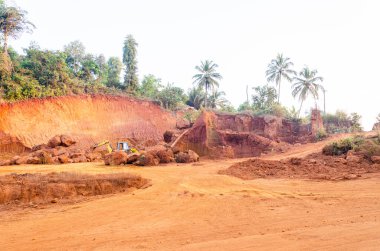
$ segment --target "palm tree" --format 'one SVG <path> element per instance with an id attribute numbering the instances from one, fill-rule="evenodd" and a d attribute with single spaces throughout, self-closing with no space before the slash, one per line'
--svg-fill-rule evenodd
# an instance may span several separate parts
<path id="1" fill-rule="evenodd" d="M 219 66 L 210 60 L 207 60 L 203 62 L 202 61 L 200 66 L 196 66 L 195 69 L 201 73 L 199 73 L 193 76 L 194 82 L 195 83 L 200 87 L 205 89 L 205 94 L 204 105 L 207 109 L 207 99 L 208 91 L 210 88 L 214 89 L 215 87 L 219 87 L 219 84 L 217 80 L 218 80 L 222 79 L 222 76 L 218 73 L 216 72 L 216 68 Z"/>
<path id="2" fill-rule="evenodd" d="M 7 7 L 1 0 L 0 5 L 0 33 L 2 33 L 4 41 L 4 53 L 8 53 L 8 38 L 10 37 L 17 38 L 19 34 L 25 31 L 32 31 L 33 28 L 35 28 L 34 24 L 27 20 L 26 17 L 27 12 L 24 11 L 16 7 Z"/>
<path id="3" fill-rule="evenodd" d="M 267 81 L 270 82 L 276 81 L 275 82 L 278 87 L 278 104 L 280 101 L 280 96 L 281 80 L 284 78 L 291 82 L 292 78 L 292 75 L 296 75 L 296 72 L 290 68 L 294 65 L 293 64 L 290 60 L 290 58 L 284 57 L 283 54 L 278 54 L 276 58 L 271 61 L 266 72 Z"/>
<path id="4" fill-rule="evenodd" d="M 188 93 L 188 99 L 186 102 L 186 104 L 193 107 L 198 110 L 199 110 L 204 102 L 204 92 L 202 88 L 198 87 L 194 87 L 190 89 Z"/>
<path id="5" fill-rule="evenodd" d="M 210 107 L 215 109 L 224 107 L 225 106 L 228 104 L 228 100 L 225 97 L 225 93 L 226 92 L 222 91 L 215 90 L 210 97 L 209 103 Z"/>
<path id="6" fill-rule="evenodd" d="M 300 108 L 298 113 L 298 117 L 301 111 L 304 100 L 305 101 L 309 94 L 313 96 L 315 103 L 316 107 L 317 105 L 317 101 L 319 97 L 319 89 L 324 90 L 323 86 L 322 85 L 317 83 L 318 81 L 322 82 L 323 78 L 319 76 L 315 76 L 317 75 L 317 70 L 311 70 L 307 67 L 304 67 L 300 73 L 299 72 L 299 77 L 297 76 L 293 78 L 294 84 L 293 82 L 292 89 L 293 89 L 292 93 L 293 97 L 294 97 L 298 96 L 301 103 Z"/>

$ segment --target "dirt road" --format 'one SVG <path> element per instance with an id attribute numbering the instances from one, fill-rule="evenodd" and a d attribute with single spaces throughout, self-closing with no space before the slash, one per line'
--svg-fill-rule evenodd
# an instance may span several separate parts
<path id="1" fill-rule="evenodd" d="M 120 194 L 71 205 L 56 205 L 43 209 L 33 209 L 0 212 L 0 246 L 2 250 L 44 250 L 48 249 L 67 250 L 216 250 L 377 250 L 380 245 L 380 175 L 374 174 L 359 180 L 340 182 L 320 182 L 304 180 L 285 180 L 263 179 L 244 181 L 230 176 L 218 175 L 217 171 L 225 168 L 239 160 L 217 161 L 204 160 L 200 163 L 181 165 L 172 164 L 153 168 L 118 167 L 107 168 L 100 164 L 80 164 L 60 166 L 19 166 L 0 169 L 0 173 L 21 172 L 75 171 L 88 173 L 119 172 L 127 172 L 139 174 L 152 180 L 153 186 L 130 194 Z M 263 157 L 272 159 L 299 156 L 320 150 L 323 144 L 300 146 L 283 155 Z"/>

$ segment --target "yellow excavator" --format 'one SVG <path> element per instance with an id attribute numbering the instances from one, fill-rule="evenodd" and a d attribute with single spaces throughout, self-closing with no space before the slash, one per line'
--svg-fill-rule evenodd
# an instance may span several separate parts
<path id="1" fill-rule="evenodd" d="M 138 153 L 138 150 L 135 148 L 131 148 L 128 143 L 129 142 L 124 141 L 120 141 L 116 144 L 118 152 L 119 151 L 124 151 L 127 153 Z M 93 150 L 104 145 L 106 146 L 108 153 L 110 153 L 114 151 L 109 141 L 107 140 L 106 140 L 92 146 L 92 150 Z"/>

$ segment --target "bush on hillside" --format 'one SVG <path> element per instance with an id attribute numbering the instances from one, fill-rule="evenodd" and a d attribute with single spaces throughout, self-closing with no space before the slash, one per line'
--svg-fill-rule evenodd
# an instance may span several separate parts
<path id="1" fill-rule="evenodd" d="M 323 129 L 319 129 L 317 132 L 315 137 L 317 141 L 320 141 L 328 137 L 328 133 Z"/>
<path id="2" fill-rule="evenodd" d="M 380 146 L 378 141 L 376 140 L 378 139 L 369 139 L 367 140 L 366 140 L 361 144 L 357 147 L 356 146 L 355 151 L 365 156 L 366 158 L 371 159 L 372 156 L 380 156 Z"/>
<path id="3" fill-rule="evenodd" d="M 353 136 L 355 137 L 346 138 L 332 143 L 327 145 L 322 149 L 322 153 L 325 155 L 330 155 L 330 156 L 346 154 L 348 151 L 353 150 L 357 148 L 364 143 L 364 138 L 361 136 Z"/>

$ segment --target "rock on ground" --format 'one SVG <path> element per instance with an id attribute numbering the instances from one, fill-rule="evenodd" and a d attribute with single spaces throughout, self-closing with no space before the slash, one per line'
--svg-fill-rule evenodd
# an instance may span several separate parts
<path id="1" fill-rule="evenodd" d="M 193 162 L 198 162 L 199 160 L 199 155 L 193 151 L 192 150 L 188 150 L 188 153 L 190 157 L 190 161 Z"/>
<path id="2" fill-rule="evenodd" d="M 65 135 L 61 135 L 60 137 L 62 145 L 66 147 L 68 147 L 76 143 L 76 142 L 71 136 Z"/>
<path id="3" fill-rule="evenodd" d="M 61 137 L 58 135 L 55 136 L 48 141 L 48 145 L 49 147 L 54 148 L 60 145 L 61 145 L 62 141 L 61 142 Z"/>
<path id="4" fill-rule="evenodd" d="M 141 154 L 136 164 L 140 166 L 155 166 L 159 164 L 160 163 L 160 159 L 152 152 L 149 152 Z"/>
<path id="5" fill-rule="evenodd" d="M 132 164 L 139 160 L 140 155 L 136 153 L 133 153 L 128 155 L 128 159 L 127 164 Z"/>
<path id="6" fill-rule="evenodd" d="M 159 159 L 160 163 L 169 163 L 173 161 L 174 161 L 174 155 L 172 150 L 168 149 L 166 150 L 161 150 L 157 151 L 157 153 L 156 154 Z"/>
<path id="7" fill-rule="evenodd" d="M 195 162 L 199 161 L 199 155 L 193 151 L 191 150 L 186 151 L 188 152 L 180 152 L 175 155 L 175 161 L 178 163 L 188 163 Z"/>
<path id="8" fill-rule="evenodd" d="M 104 159 L 105 165 L 117 165 L 126 164 L 128 160 L 128 156 L 126 152 L 122 151 L 116 151 L 105 155 Z"/>
<path id="9" fill-rule="evenodd" d="M 376 164 L 380 164 L 380 156 L 372 156 L 371 159 L 372 162 Z"/>

